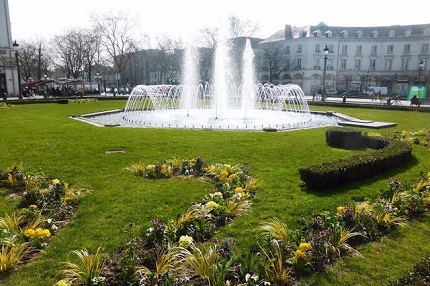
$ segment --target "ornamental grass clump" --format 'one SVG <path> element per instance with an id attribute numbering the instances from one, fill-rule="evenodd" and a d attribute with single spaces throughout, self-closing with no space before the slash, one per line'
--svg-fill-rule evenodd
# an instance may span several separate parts
<path id="1" fill-rule="evenodd" d="M 86 249 L 79 251 L 75 250 L 75 251 L 70 252 L 67 258 L 67 262 L 63 262 L 63 268 L 60 272 L 61 277 L 63 281 L 67 281 L 73 285 L 84 285 L 88 286 L 105 285 L 105 277 L 101 276 L 102 270 L 105 264 L 105 259 L 104 254 L 100 247 L 96 251 L 92 252 Z"/>

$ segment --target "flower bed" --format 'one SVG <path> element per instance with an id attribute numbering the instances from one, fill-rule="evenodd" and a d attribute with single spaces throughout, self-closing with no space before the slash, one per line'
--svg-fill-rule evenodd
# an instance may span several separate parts
<path id="1" fill-rule="evenodd" d="M 200 202 L 168 222 L 153 219 L 150 227 L 142 231 L 140 235 L 134 235 L 134 225 L 130 225 L 129 238 L 127 244 L 121 252 L 104 258 L 96 268 L 100 269 L 92 278 L 97 280 L 97 284 L 93 282 L 84 285 L 295 285 L 300 277 L 319 271 L 345 255 L 360 255 L 355 247 L 360 244 L 379 239 L 383 235 L 405 223 L 420 213 L 427 211 L 430 204 L 430 172 L 413 185 L 405 185 L 394 178 L 390 179 L 386 188 L 376 198 L 358 202 L 351 202 L 330 212 L 314 213 L 311 217 L 302 219 L 301 228 L 291 229 L 277 218 L 270 219 L 259 226 L 255 245 L 249 250 L 240 249 L 232 239 L 218 241 L 214 235 L 217 228 L 221 227 L 237 216 L 233 212 L 243 214 L 250 206 L 250 200 L 255 194 L 257 184 L 249 175 L 246 166 L 219 164 L 207 165 L 200 157 L 190 160 L 164 160 L 147 165 L 137 164 L 127 168 L 135 174 L 148 178 L 169 178 L 176 175 L 208 176 L 214 180 L 215 190 Z M 73 276 L 64 275 L 63 285 L 73 280 Z M 101 255 L 85 252 L 87 256 Z M 80 269 L 88 269 L 83 264 Z"/>
<path id="2" fill-rule="evenodd" d="M 76 186 L 72 186 L 57 179 L 51 179 L 41 174 L 32 175 L 26 174 L 22 171 L 22 167 L 15 167 L 10 170 L 5 172 L 0 172 L 0 186 L 6 189 L 7 194 L 19 197 L 18 209 L 10 215 L 6 214 L 4 218 L 0 218 L 0 243 L 1 247 L 0 260 L 0 277 L 4 278 L 22 264 L 28 262 L 34 255 L 42 250 L 50 240 L 53 235 L 70 220 L 71 216 L 76 210 L 81 196 L 84 190 Z"/>

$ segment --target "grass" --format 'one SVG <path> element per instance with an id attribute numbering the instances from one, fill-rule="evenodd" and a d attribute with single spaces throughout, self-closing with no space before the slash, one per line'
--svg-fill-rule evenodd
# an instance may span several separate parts
<path id="1" fill-rule="evenodd" d="M 0 110 L 1 135 L 0 140 L 0 171 L 21 163 L 28 173 L 44 172 L 47 176 L 93 190 L 85 196 L 73 221 L 58 233 L 37 260 L 22 267 L 5 281 L 3 285 L 52 285 L 55 281 L 54 277 L 70 251 L 101 247 L 110 252 L 117 250 L 127 238 L 128 224 L 132 222 L 148 227 L 152 218 L 167 221 L 186 209 L 193 202 L 199 200 L 214 189 L 209 182 L 187 178 L 163 180 L 148 180 L 133 176 L 125 168 L 139 162 L 148 164 L 155 160 L 175 158 L 192 158 L 198 155 L 210 163 L 248 163 L 252 176 L 262 181 L 262 189 L 254 199 L 251 213 L 234 221 L 219 232 L 220 237 L 234 237 L 238 244 L 246 246 L 253 243 L 257 229 L 261 222 L 277 217 L 291 228 L 297 226 L 301 217 L 308 217 L 314 212 L 334 209 L 352 199 L 357 200 L 376 195 L 390 177 L 395 176 L 405 182 L 415 182 L 420 172 L 430 172 L 429 150 L 420 146 L 413 146 L 414 161 L 405 166 L 373 178 L 331 191 L 322 193 L 309 192 L 301 188 L 301 182 L 298 175 L 298 167 L 330 159 L 344 157 L 364 151 L 332 149 L 325 144 L 325 128 L 276 133 L 193 130 L 116 128 L 100 128 L 67 118 L 72 115 L 121 108 L 125 106 L 126 101 L 100 101 L 85 103 L 20 105 Z M 407 227 L 378 243 L 374 243 L 361 247 L 360 252 L 366 257 L 346 259 L 335 265 L 332 270 L 302 282 L 317 285 L 353 285 L 359 282 L 363 285 L 382 285 L 390 277 L 399 277 L 430 250 L 425 242 L 430 218 L 426 216 L 416 224 L 421 226 L 419 235 L 414 228 Z M 323 107 L 312 107 L 312 109 L 337 111 L 360 118 L 381 121 L 396 122 L 398 126 L 377 131 L 383 133 L 390 133 L 396 130 L 417 130 L 429 127 L 430 113 Z M 0 196 L 0 216 L 11 212 L 16 201 Z M 106 150 L 125 150 L 121 153 L 106 154 Z"/>

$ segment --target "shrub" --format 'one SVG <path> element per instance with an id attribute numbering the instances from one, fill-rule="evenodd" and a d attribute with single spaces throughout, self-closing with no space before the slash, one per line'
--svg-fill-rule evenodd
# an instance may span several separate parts
<path id="1" fill-rule="evenodd" d="M 361 147 L 375 148 L 375 151 L 361 155 L 356 155 L 348 158 L 344 158 L 320 163 L 315 165 L 300 167 L 299 170 L 301 180 L 305 182 L 307 189 L 320 190 L 327 189 L 341 186 L 345 184 L 371 177 L 404 164 L 408 162 L 412 157 L 412 148 L 407 144 L 398 140 L 378 138 L 370 138 L 363 134 L 361 135 L 361 139 L 357 139 L 357 132 L 348 130 L 344 131 L 341 129 L 331 129 L 326 132 L 327 143 L 342 147 L 345 142 L 351 141 L 345 139 L 350 137 L 355 139 Z"/>

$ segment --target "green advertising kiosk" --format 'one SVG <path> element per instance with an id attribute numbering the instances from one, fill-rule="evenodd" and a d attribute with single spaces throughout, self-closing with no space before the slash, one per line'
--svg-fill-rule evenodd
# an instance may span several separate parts
<path id="1" fill-rule="evenodd" d="M 413 86 L 409 86 L 408 94 L 407 99 L 408 100 L 410 101 L 414 96 L 418 96 L 416 97 L 420 99 L 425 99 L 427 94 L 427 87 L 425 86 L 411 85 Z"/>

